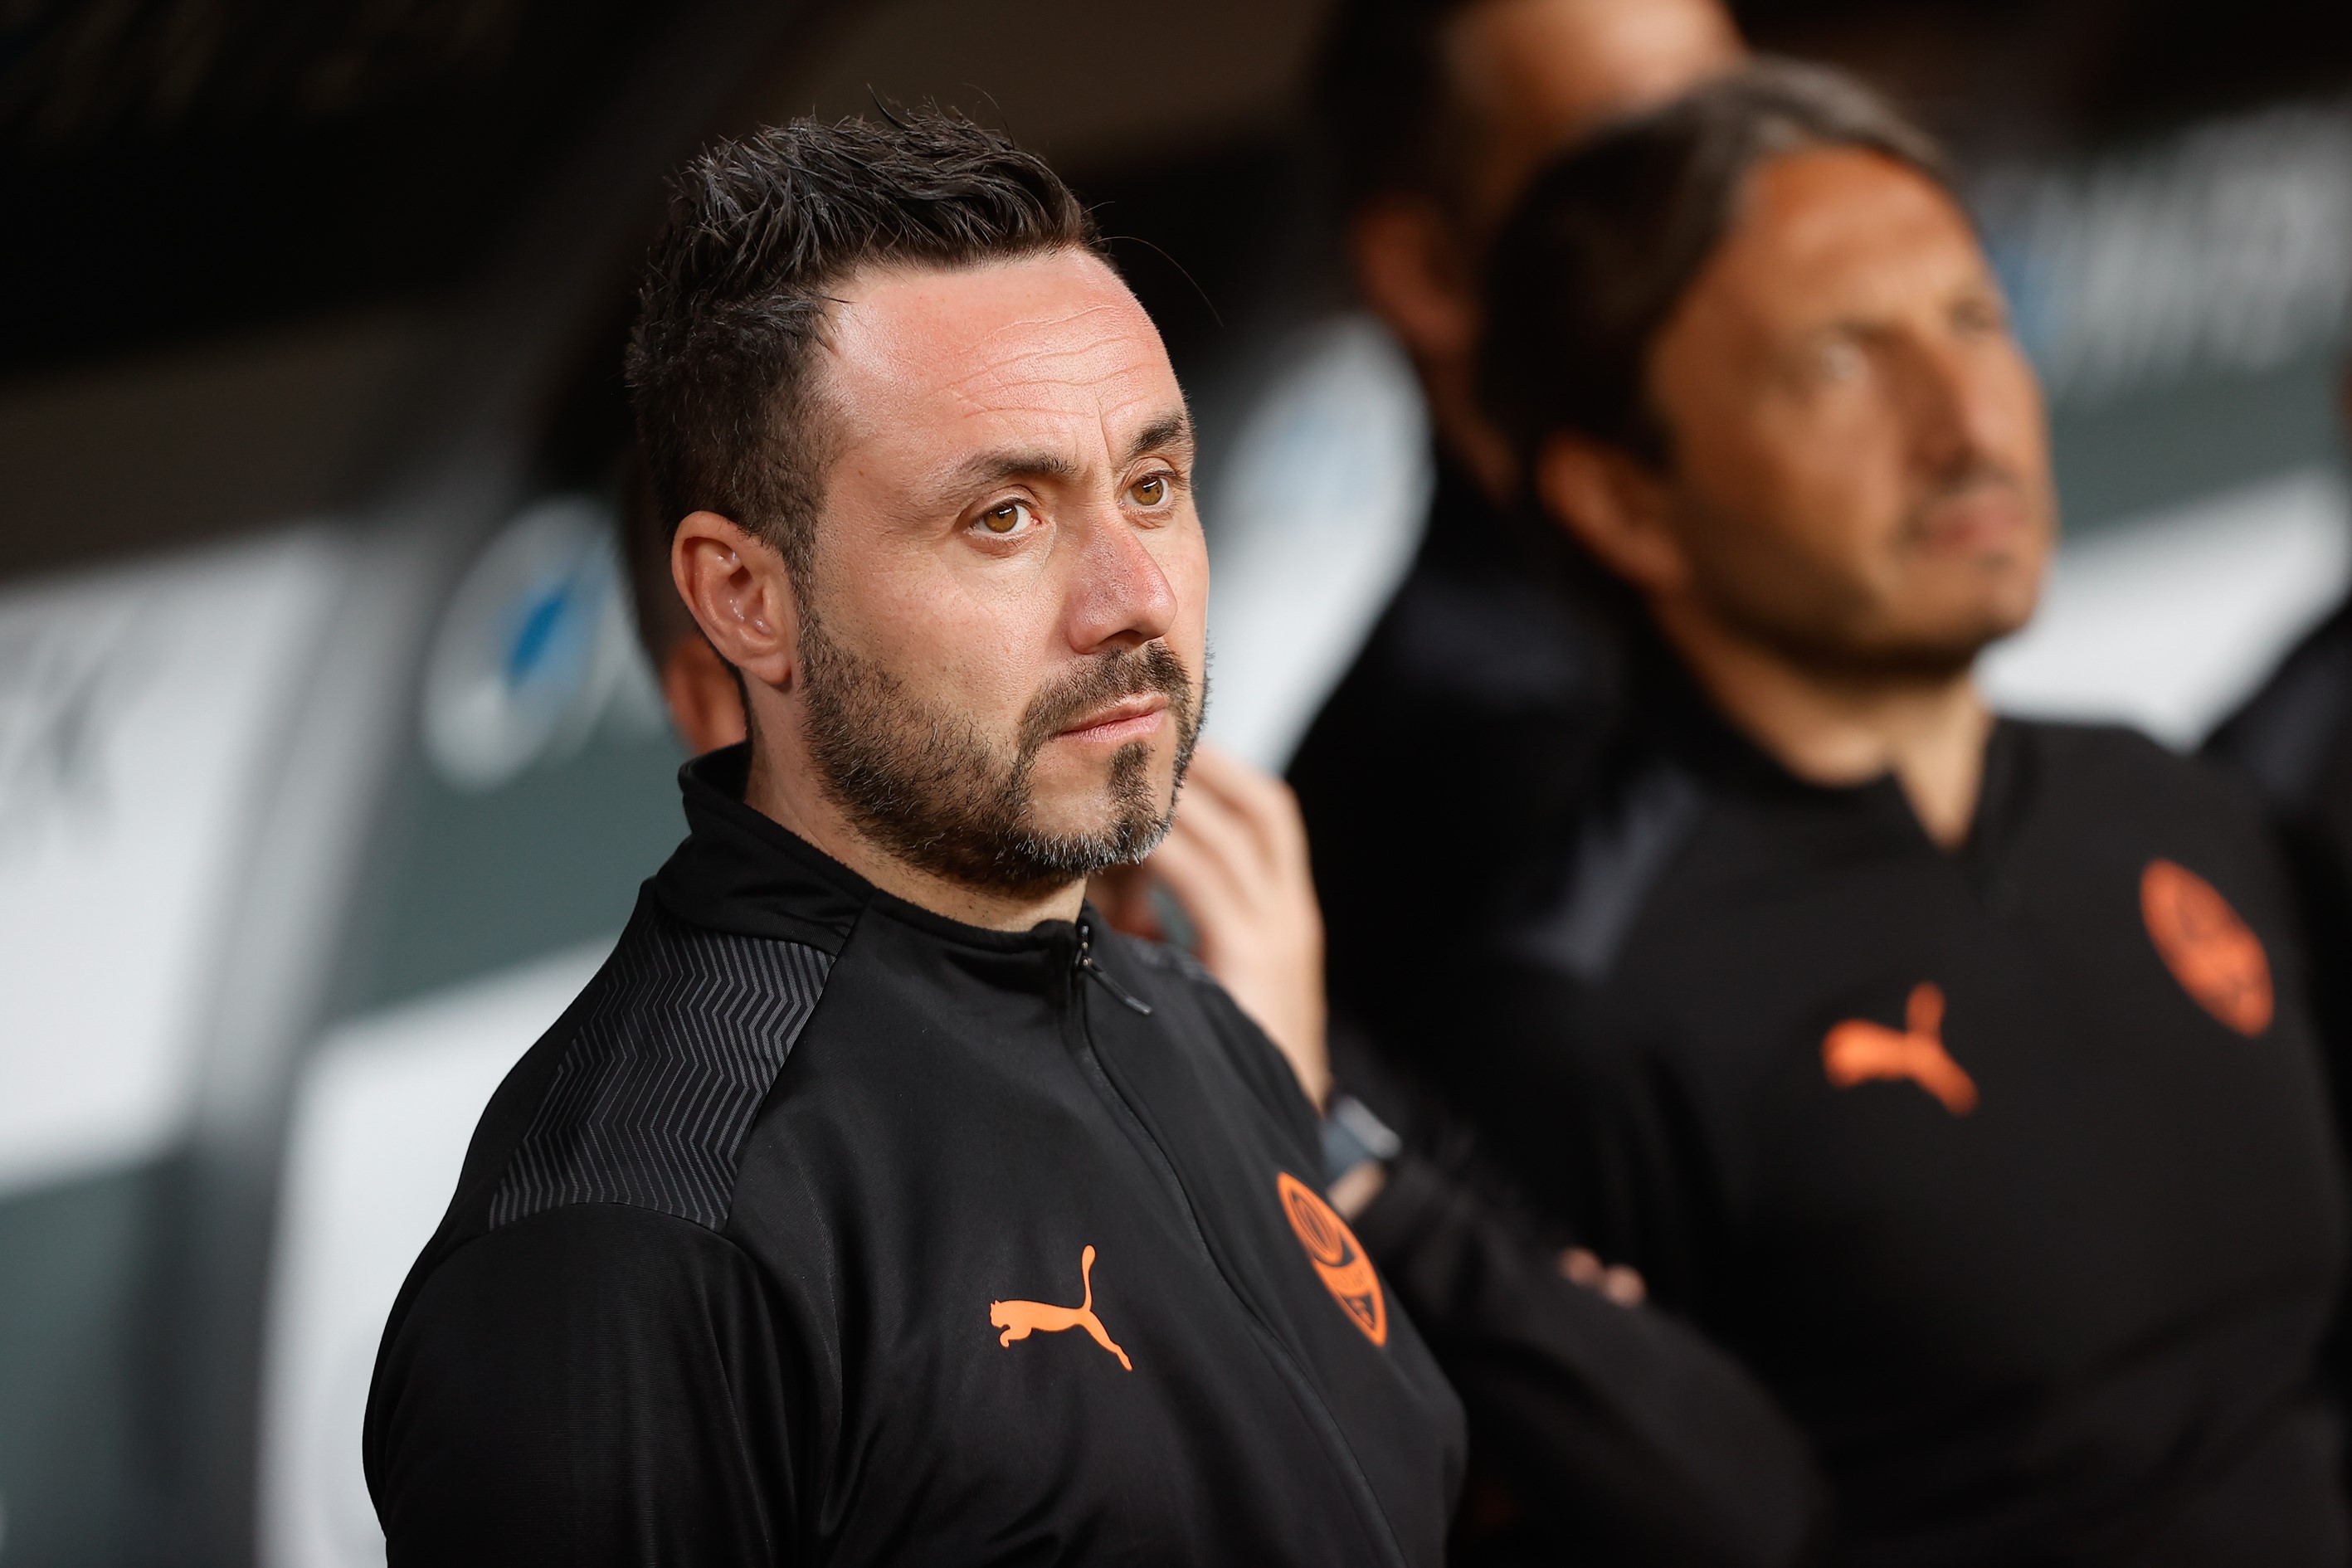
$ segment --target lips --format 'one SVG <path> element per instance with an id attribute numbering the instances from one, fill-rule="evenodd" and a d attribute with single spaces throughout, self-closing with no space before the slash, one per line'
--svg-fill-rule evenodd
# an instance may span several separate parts
<path id="1" fill-rule="evenodd" d="M 2009 545 L 2025 531 L 2029 519 L 2023 498 L 2010 487 L 1983 487 L 1926 508 L 1916 532 L 1921 543 L 1937 551 L 1973 551 Z"/>
<path id="2" fill-rule="evenodd" d="M 1154 691 L 1131 695 L 1091 712 L 1059 731 L 1057 738 L 1087 742 L 1120 742 L 1147 736 L 1156 731 L 1169 705 L 1166 695 Z"/>

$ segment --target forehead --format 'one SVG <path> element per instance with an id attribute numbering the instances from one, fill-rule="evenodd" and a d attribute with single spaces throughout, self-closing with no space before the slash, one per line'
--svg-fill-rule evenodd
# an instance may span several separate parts
<path id="1" fill-rule="evenodd" d="M 827 388 L 853 441 L 900 436 L 981 443 L 1013 438 L 1082 438 L 1087 426 L 1099 432 L 1159 416 L 1181 397 L 1157 329 L 1122 281 L 1100 259 L 1078 251 L 1061 251 L 967 268 L 890 268 L 861 272 L 838 289 L 826 336 Z"/>
<path id="2" fill-rule="evenodd" d="M 1922 294 L 1982 278 L 1989 270 L 1976 234 L 1956 201 L 1932 179 L 1885 155 L 1855 148 L 1816 148 L 1774 158 L 1751 175 L 1740 195 L 1733 224 L 1695 288 L 1764 322 L 1801 322 L 1825 315 L 1868 314 L 1900 309 Z"/>

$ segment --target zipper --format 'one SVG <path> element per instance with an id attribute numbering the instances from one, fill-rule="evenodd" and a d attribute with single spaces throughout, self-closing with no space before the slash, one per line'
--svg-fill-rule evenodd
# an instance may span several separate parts
<path id="1" fill-rule="evenodd" d="M 1077 923 L 1076 967 L 1100 984 L 1116 998 L 1129 1009 L 1144 1016 L 1153 1016 L 1152 1007 L 1128 990 L 1096 963 L 1092 952 L 1090 923 L 1081 919 Z"/>
<path id="2" fill-rule="evenodd" d="M 1386 1542 L 1394 1568 L 1403 1568 L 1407 1559 L 1394 1530 L 1337 1421 L 1307 1374 L 1281 1340 L 1234 1283 L 1210 1243 L 1187 1190 L 1164 1148 L 1102 1065 L 1087 1020 L 1079 974 L 1091 976 L 1121 1003 L 1145 1016 L 1152 1013 L 1150 1006 L 1127 990 L 1096 963 L 1092 954 L 1090 923 L 1077 921 L 1077 948 L 1073 962 L 1070 997 L 1082 1069 L 1154 1167 L 1200 1253 L 1241 1311 L 1313 1426 L 1318 1426 L 1346 1483 L 1350 1481 L 1373 1540 Z"/>

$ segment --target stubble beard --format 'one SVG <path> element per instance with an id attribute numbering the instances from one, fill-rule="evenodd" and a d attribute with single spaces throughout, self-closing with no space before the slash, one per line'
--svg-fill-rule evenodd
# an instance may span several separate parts
<path id="1" fill-rule="evenodd" d="M 1034 896 L 1149 854 L 1167 832 L 1205 707 L 1206 678 L 1196 689 L 1177 656 L 1162 641 L 1096 658 L 1036 693 L 1025 709 L 1010 755 L 968 716 L 923 705 L 890 669 L 832 639 L 804 609 L 800 641 L 807 742 L 823 790 L 860 832 L 905 863 L 966 887 L 1021 897 Z M 1120 698 L 1156 691 L 1166 696 L 1177 733 L 1173 773 L 1164 799 L 1151 786 L 1151 748 L 1141 740 L 1120 746 L 1111 756 L 1104 788 L 1105 816 L 1094 828 L 1055 832 L 1037 825 L 1033 774 L 1042 747 L 1075 721 Z"/>
<path id="2" fill-rule="evenodd" d="M 1861 679 L 1935 685 L 1967 678 L 1986 647 L 2018 630 L 2031 618 L 1990 611 L 1941 628 L 1874 635 L 1858 627 L 1867 618 L 1838 614 L 1827 601 L 1798 607 L 1773 603 L 1743 583 L 1719 580 L 1701 588 L 1713 616 L 1744 639 L 1769 649 L 1785 662 L 1834 682 Z M 1941 492 L 1916 500 L 1907 510 L 1897 536 L 1897 548 L 1907 549 L 1926 531 L 1926 514 Z M 1708 527 L 1737 526 L 1737 519 L 1685 487 L 1675 504 L 1702 513 Z"/>

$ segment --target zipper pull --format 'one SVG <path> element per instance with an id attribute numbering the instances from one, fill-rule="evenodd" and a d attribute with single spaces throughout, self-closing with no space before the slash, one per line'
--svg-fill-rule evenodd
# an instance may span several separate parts
<path id="1" fill-rule="evenodd" d="M 1091 949 L 1091 929 L 1086 921 L 1080 921 L 1077 927 L 1078 939 L 1076 966 L 1100 984 L 1124 1005 L 1142 1016 L 1153 1016 L 1152 1007 L 1126 989 L 1095 962 Z"/>

